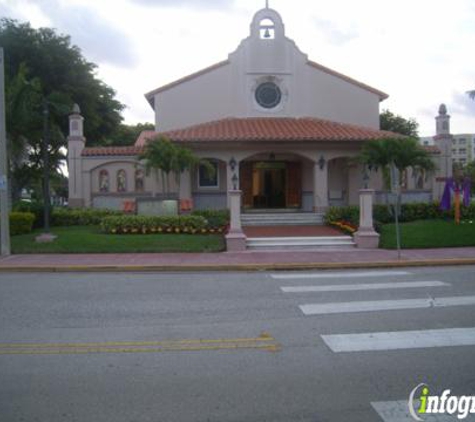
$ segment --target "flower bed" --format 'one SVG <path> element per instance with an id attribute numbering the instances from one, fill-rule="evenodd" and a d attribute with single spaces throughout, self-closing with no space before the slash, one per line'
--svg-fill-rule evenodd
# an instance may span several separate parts
<path id="1" fill-rule="evenodd" d="M 358 227 L 350 222 L 342 220 L 338 220 L 340 221 L 332 221 L 328 224 L 339 229 L 345 233 L 351 235 L 355 233 L 358 229 Z"/>
<path id="2" fill-rule="evenodd" d="M 165 234 L 169 233 L 180 234 L 202 234 L 225 233 L 226 226 L 216 227 L 211 227 L 203 216 L 142 216 L 126 215 L 124 216 L 112 216 L 103 218 L 101 224 L 102 231 L 109 234 Z"/>

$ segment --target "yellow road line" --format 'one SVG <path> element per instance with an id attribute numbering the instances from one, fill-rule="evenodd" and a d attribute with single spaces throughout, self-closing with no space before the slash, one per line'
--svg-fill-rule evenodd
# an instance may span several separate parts
<path id="1" fill-rule="evenodd" d="M 17 350 L 13 349 L 0 351 L 0 355 L 59 355 L 82 354 L 107 353 L 152 353 L 180 351 L 217 351 L 222 350 L 255 349 L 275 352 L 281 349 L 278 345 L 219 345 L 215 346 L 199 346 L 160 348 L 110 348 L 72 349 L 41 349 Z"/>
<path id="2" fill-rule="evenodd" d="M 19 348 L 67 348 L 76 347 L 74 348 L 90 347 L 129 346 L 160 346 L 186 344 L 202 344 L 225 343 L 269 342 L 275 341 L 275 339 L 267 334 L 264 334 L 259 337 L 255 338 L 216 339 L 200 339 L 178 340 L 152 341 L 133 341 L 111 342 L 98 342 L 76 343 L 0 343 L 0 349 Z"/>
<path id="3" fill-rule="evenodd" d="M 273 337 L 266 333 L 262 333 L 258 338 L 214 339 L 168 340 L 167 341 L 113 342 L 71 343 L 0 343 L 0 355 L 25 354 L 75 354 L 98 353 L 142 353 L 176 351 L 193 351 L 247 349 L 259 349 L 271 351 L 276 351 L 280 350 L 280 346 Z"/>

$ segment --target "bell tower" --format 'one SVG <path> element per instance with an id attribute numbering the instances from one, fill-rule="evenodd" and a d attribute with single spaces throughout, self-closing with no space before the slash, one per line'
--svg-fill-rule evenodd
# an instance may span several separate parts
<path id="1" fill-rule="evenodd" d="M 450 116 L 447 112 L 447 108 L 445 104 L 441 104 L 439 107 L 438 114 L 435 118 L 436 122 L 436 134 L 434 137 L 434 143 L 440 151 L 439 159 L 437 164 L 438 166 L 437 175 L 439 180 L 443 181 L 447 178 L 453 176 L 452 161 L 452 144 L 453 138 L 450 132 Z M 444 183 L 440 182 L 436 182 L 436 187 L 435 198 L 441 198 Z"/>
<path id="2" fill-rule="evenodd" d="M 68 201 L 69 207 L 75 208 L 84 206 L 82 183 L 82 159 L 81 155 L 84 148 L 86 140 L 83 133 L 83 125 L 84 119 L 79 108 L 78 104 L 74 104 L 71 114 L 69 116 L 69 134 L 67 139 L 68 143 L 68 159 L 69 181 L 68 185 L 69 189 L 69 196 Z"/>

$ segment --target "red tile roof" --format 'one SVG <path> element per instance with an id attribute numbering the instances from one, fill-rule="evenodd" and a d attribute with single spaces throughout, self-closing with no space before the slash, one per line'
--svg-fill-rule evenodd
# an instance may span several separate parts
<path id="1" fill-rule="evenodd" d="M 403 136 L 391 132 L 372 129 L 360 126 L 333 122 L 314 118 L 230 118 L 221 120 L 209 122 L 171 131 L 163 132 L 145 131 L 140 134 L 134 146 L 122 147 L 93 147 L 84 149 L 82 156 L 127 156 L 140 154 L 148 140 L 158 135 L 162 135 L 175 142 L 187 143 L 192 142 L 231 142 L 238 141 L 261 142 L 296 142 L 301 141 L 316 142 L 362 141 L 385 138 L 403 138 Z"/>
<path id="2" fill-rule="evenodd" d="M 426 145 L 421 147 L 429 153 L 432 154 L 441 154 L 441 150 L 436 146 L 432 145 Z"/>
<path id="3" fill-rule="evenodd" d="M 147 131 L 142 131 L 137 139 L 134 144 L 136 146 L 144 146 L 147 142 L 149 140 L 153 138 L 158 135 L 158 132 L 157 132 L 149 130 Z"/>
<path id="4" fill-rule="evenodd" d="M 340 123 L 314 118 L 230 118 L 196 125 L 181 129 L 160 133 L 175 142 L 232 141 L 274 142 L 291 141 L 361 141 L 385 138 L 399 138 L 403 136 L 391 132 L 376 130 L 360 126 Z"/>
<path id="5" fill-rule="evenodd" d="M 134 146 L 113 146 L 111 147 L 90 147 L 84 148 L 81 155 L 84 156 L 136 156 L 142 152 L 143 148 Z"/>

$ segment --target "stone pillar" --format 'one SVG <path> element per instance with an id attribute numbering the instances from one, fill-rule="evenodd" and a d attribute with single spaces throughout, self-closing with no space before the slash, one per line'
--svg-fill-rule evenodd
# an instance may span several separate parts
<path id="1" fill-rule="evenodd" d="M 370 189 L 360 189 L 360 215 L 358 231 L 353 235 L 355 242 L 358 248 L 377 248 L 379 241 L 379 234 L 374 230 L 373 221 L 373 200 L 374 190 Z"/>
<path id="2" fill-rule="evenodd" d="M 246 235 L 242 232 L 241 219 L 241 198 L 242 192 L 239 190 L 228 190 L 228 196 L 230 200 L 230 228 L 228 233 L 226 236 L 226 243 L 228 251 L 244 251 L 246 248 Z"/>
<path id="3" fill-rule="evenodd" d="M 227 205 L 230 210 L 231 207 L 231 197 L 230 192 L 235 191 L 239 189 L 239 161 L 232 157 L 226 162 L 226 185 L 227 193 Z M 237 177 L 236 187 L 234 187 L 233 176 L 236 175 Z M 231 166 L 231 159 L 233 162 L 234 170 Z"/>
<path id="4" fill-rule="evenodd" d="M 314 212 L 325 212 L 328 207 L 328 170 L 327 163 L 314 163 L 313 184 L 314 184 Z"/>

